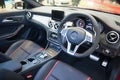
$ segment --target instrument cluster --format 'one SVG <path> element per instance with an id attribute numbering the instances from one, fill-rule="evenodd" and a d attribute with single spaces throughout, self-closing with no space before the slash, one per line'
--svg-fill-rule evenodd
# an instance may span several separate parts
<path id="1" fill-rule="evenodd" d="M 92 22 L 89 18 L 84 18 L 80 17 L 82 18 L 75 18 L 73 21 L 73 26 L 78 27 L 84 28 L 85 29 L 90 32 L 94 32 L 94 30 Z M 104 28 L 103 24 L 99 21 L 98 20 L 98 25 L 100 29 L 101 34 L 102 33 Z"/>

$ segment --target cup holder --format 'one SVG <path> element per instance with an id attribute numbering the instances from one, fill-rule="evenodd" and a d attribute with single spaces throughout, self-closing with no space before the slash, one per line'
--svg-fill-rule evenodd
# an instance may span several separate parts
<path id="1" fill-rule="evenodd" d="M 27 64 L 27 62 L 23 61 L 19 62 L 23 65 Z"/>
<path id="2" fill-rule="evenodd" d="M 29 58 L 28 61 L 32 62 L 32 61 L 36 60 L 33 58 Z"/>

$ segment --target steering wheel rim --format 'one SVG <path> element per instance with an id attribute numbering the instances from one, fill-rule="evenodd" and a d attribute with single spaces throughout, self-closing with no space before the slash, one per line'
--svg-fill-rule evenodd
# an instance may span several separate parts
<path id="1" fill-rule="evenodd" d="M 94 29 L 96 33 L 96 37 L 94 37 L 93 45 L 86 51 L 84 53 L 80 54 L 76 53 L 73 55 L 71 56 L 80 57 L 85 57 L 89 55 L 94 52 L 94 51 L 98 45 L 100 36 L 100 30 L 98 26 L 97 22 L 94 17 L 88 14 L 84 13 L 74 13 L 72 14 L 71 14 L 67 16 L 62 20 L 60 25 L 58 29 L 58 39 L 60 44 L 63 51 L 67 53 L 67 49 L 63 46 L 62 39 L 61 41 L 62 37 L 61 32 L 63 28 L 63 26 L 65 23 L 65 22 L 69 21 L 69 20 L 74 18 L 77 17 L 86 17 L 90 19 L 93 25 Z M 69 54 L 69 53 L 68 52 L 68 54 Z M 70 55 L 71 55 L 71 54 L 70 53 Z"/>

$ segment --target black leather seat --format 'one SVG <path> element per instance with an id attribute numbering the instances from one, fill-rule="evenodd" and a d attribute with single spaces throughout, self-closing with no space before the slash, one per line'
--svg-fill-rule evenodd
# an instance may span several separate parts
<path id="1" fill-rule="evenodd" d="M 91 78 L 85 74 L 70 66 L 60 61 L 56 60 L 52 60 L 50 61 L 49 61 L 41 68 L 40 69 L 36 75 L 34 79 L 35 80 L 91 80 Z M 10 47 L 6 53 L 6 55 L 10 57 L 18 62 L 19 62 L 25 59 L 26 57 L 31 56 L 41 51 L 42 50 L 44 49 L 35 43 L 31 41 L 27 40 L 21 40 L 15 43 Z M 16 78 L 14 72 L 12 76 L 12 73 L 11 76 L 15 78 L 13 78 L 14 80 L 18 80 L 17 79 L 19 76 L 21 79 L 22 80 L 22 78 L 20 75 L 16 75 Z M 4 77 L 6 76 L 1 76 L 0 78 L 4 79 L 9 80 L 9 78 Z M 4 73 L 7 72 L 5 69 Z M 3 71 L 4 70 L 0 71 L 1 72 L 3 73 Z M 9 75 L 8 73 L 8 77 L 10 77 Z M 11 80 L 12 78 L 10 79 Z"/>
<path id="2" fill-rule="evenodd" d="M 13 59 L 13 60 L 17 60 L 15 61 L 19 62 L 23 60 L 27 57 L 35 54 L 41 51 L 43 48 L 41 47 L 37 44 L 29 40 L 21 40 L 16 42 L 12 45 L 11 46 L 7 51 L 5 54 L 6 55 Z"/>
<path id="3" fill-rule="evenodd" d="M 35 77 L 34 80 L 91 80 L 91 78 L 85 74 L 70 66 L 60 61 L 54 60 L 52 60 L 50 61 L 43 66 L 38 72 Z"/>
<path id="4" fill-rule="evenodd" d="M 44 65 L 43 66 L 38 72 L 33 80 L 91 80 L 91 78 L 85 74 L 70 66 L 60 61 L 54 60 L 50 60 L 52 61 L 49 61 Z M 20 75 L 16 73 L 9 70 L 0 69 L 0 75 L 3 75 L 1 76 L 0 76 L 0 80 L 25 80 L 25 78 L 24 78 Z M 27 80 L 29 80 L 28 78 Z"/>

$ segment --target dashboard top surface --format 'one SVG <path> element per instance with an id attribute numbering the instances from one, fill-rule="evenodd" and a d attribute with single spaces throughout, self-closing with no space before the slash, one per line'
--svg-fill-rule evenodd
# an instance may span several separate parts
<path id="1" fill-rule="evenodd" d="M 65 16 L 66 16 L 72 13 L 82 13 L 89 14 L 97 18 L 107 25 L 108 26 L 113 29 L 119 32 L 120 32 L 120 16 L 118 15 L 111 14 L 97 11 L 89 10 L 85 9 L 75 8 L 62 7 L 58 7 L 46 6 L 41 6 L 43 7 L 35 8 L 31 10 L 30 11 L 34 12 L 47 14 L 51 16 L 52 9 L 53 10 L 57 10 L 64 11 L 65 12 Z"/>

